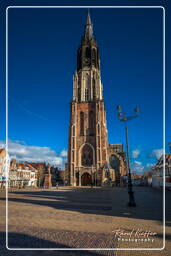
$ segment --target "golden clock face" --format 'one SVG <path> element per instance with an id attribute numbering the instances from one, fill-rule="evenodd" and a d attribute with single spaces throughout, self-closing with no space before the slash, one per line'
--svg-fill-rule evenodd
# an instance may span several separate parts
<path id="1" fill-rule="evenodd" d="M 85 58 L 84 61 L 85 64 L 89 64 L 90 63 L 90 59 L 89 58 Z"/>

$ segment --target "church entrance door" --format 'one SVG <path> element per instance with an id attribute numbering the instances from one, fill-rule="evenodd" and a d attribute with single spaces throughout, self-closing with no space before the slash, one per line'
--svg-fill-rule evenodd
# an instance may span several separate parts
<path id="1" fill-rule="evenodd" d="M 92 180 L 91 175 L 90 174 L 86 172 L 87 173 L 84 173 L 81 177 L 81 185 L 84 186 L 91 186 Z"/>

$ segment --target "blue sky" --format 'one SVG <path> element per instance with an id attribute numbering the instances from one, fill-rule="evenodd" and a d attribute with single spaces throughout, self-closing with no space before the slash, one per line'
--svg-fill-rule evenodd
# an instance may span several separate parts
<path id="1" fill-rule="evenodd" d="M 87 9 L 9 9 L 9 137 L 14 148 L 23 145 L 20 155 L 24 147 L 25 155 L 31 146 L 37 148 L 37 152 L 42 149 L 51 149 L 59 158 L 67 150 L 68 142 L 69 108 L 69 104 L 72 98 L 72 77 L 76 68 L 76 55 L 83 32 L 87 13 Z M 101 67 L 101 74 L 104 92 L 104 97 L 107 114 L 107 120 L 109 143 L 125 143 L 124 124 L 118 121 L 116 107 L 119 103 L 127 113 L 131 114 L 135 106 L 139 106 L 141 111 L 139 117 L 129 122 L 129 137 L 132 160 L 133 164 L 144 166 L 154 162 L 156 156 L 162 148 L 162 122 L 163 118 L 162 113 L 162 81 L 163 77 L 162 68 L 162 35 L 163 31 L 162 22 L 162 9 L 98 9 L 92 8 L 90 12 L 96 38 L 100 49 Z M 170 141 L 170 121 L 167 117 L 166 143 Z M 3 125 L 1 141 L 5 139 L 5 130 Z M 4 104 L 4 89 L 1 95 Z M 4 110 L 1 115 L 4 121 Z M 168 96 L 170 88 L 166 88 Z M 134 154 L 135 150 L 140 153 Z"/>

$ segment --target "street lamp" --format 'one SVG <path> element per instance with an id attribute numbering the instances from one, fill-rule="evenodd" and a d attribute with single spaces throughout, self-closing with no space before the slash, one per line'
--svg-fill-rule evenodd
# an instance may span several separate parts
<path id="1" fill-rule="evenodd" d="M 136 107 L 134 110 L 135 114 L 131 116 L 126 116 L 126 114 L 122 112 L 122 108 L 119 104 L 119 106 L 117 106 L 118 116 L 119 120 L 124 122 L 125 124 L 126 142 L 126 147 L 127 163 L 127 167 L 128 185 L 128 191 L 129 199 L 128 206 L 133 206 L 135 207 L 136 205 L 134 197 L 134 191 L 132 189 L 132 181 L 131 177 L 130 162 L 129 150 L 128 139 L 128 130 L 127 121 L 131 120 L 137 117 L 138 117 L 140 111 L 139 108 Z"/>
<path id="2" fill-rule="evenodd" d="M 91 188 L 93 188 L 93 164 L 91 167 Z"/>

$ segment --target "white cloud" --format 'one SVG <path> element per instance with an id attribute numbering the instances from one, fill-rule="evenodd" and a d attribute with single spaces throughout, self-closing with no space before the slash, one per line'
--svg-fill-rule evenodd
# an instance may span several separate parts
<path id="1" fill-rule="evenodd" d="M 138 161 L 134 161 L 134 164 L 138 166 L 142 165 L 142 162 Z"/>
<path id="2" fill-rule="evenodd" d="M 137 158 L 140 154 L 140 150 L 138 149 L 136 149 L 132 151 L 132 156 L 133 158 Z"/>
<path id="3" fill-rule="evenodd" d="M 143 173 L 144 169 L 144 167 L 142 163 L 143 162 L 135 161 L 134 161 L 132 165 L 132 171 L 135 173 Z"/>
<path id="4" fill-rule="evenodd" d="M 156 149 L 152 151 L 152 156 L 158 159 L 163 155 L 163 149 L 162 148 L 160 149 Z"/>
<path id="5" fill-rule="evenodd" d="M 8 145 L 8 149 L 9 155 L 11 159 L 14 158 L 19 161 L 38 162 L 46 162 L 52 164 L 50 165 L 63 166 L 64 164 L 66 155 L 66 151 L 64 150 L 62 150 L 58 155 L 55 151 L 48 147 L 43 147 L 26 145 L 24 142 L 20 141 L 15 141 L 9 140 Z M 0 147 L 5 147 L 5 143 L 4 141 L 0 141 Z"/>
<path id="6" fill-rule="evenodd" d="M 135 173 L 140 174 L 144 173 L 145 171 L 149 171 L 153 166 L 155 164 L 149 163 L 143 163 L 139 161 L 134 161 L 131 166 L 131 171 Z"/>
<path id="7" fill-rule="evenodd" d="M 151 163 L 147 163 L 146 166 L 148 168 L 150 168 L 155 165 Z"/>
<path id="8" fill-rule="evenodd" d="M 60 156 L 63 157 L 67 157 L 67 149 L 66 151 L 65 149 L 61 151 Z"/>

